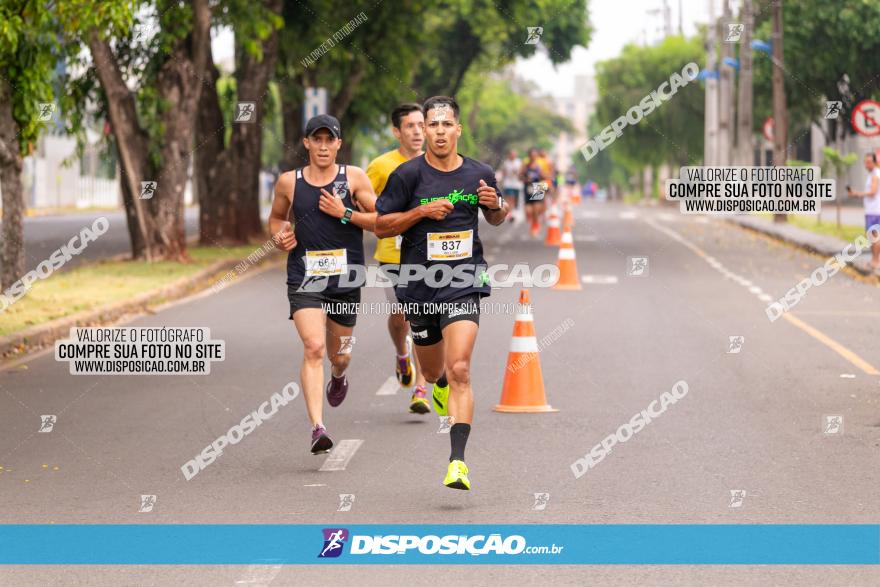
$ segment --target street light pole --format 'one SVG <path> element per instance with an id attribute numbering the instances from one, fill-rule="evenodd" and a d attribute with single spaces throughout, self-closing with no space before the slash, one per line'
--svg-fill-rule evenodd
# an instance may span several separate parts
<path id="1" fill-rule="evenodd" d="M 722 167 L 731 165 L 732 125 L 734 117 L 733 88 L 733 69 L 729 64 L 733 55 L 733 43 L 726 40 L 726 35 L 730 33 L 731 13 L 729 0 L 724 0 L 721 24 L 721 34 L 725 40 L 721 46 L 721 54 L 722 60 L 719 69 L 720 82 L 719 87 L 718 146 L 717 164 Z"/>
<path id="2" fill-rule="evenodd" d="M 717 25 L 715 15 L 714 0 L 708 0 L 709 6 L 709 24 L 707 28 L 706 49 L 707 60 L 706 69 L 708 74 L 705 78 L 704 138 L 704 166 L 712 166 L 717 164 L 718 82 L 715 75 L 717 71 L 716 36 Z"/>
<path id="3" fill-rule="evenodd" d="M 743 31 L 739 55 L 740 66 L 739 77 L 737 119 L 736 148 L 735 160 L 737 165 L 744 166 L 753 165 L 754 157 L 753 134 L 753 79 L 752 66 L 753 62 L 751 45 L 752 39 L 753 16 L 751 10 L 751 0 L 743 0 L 741 15 Z"/>
<path id="4" fill-rule="evenodd" d="M 772 4 L 773 10 L 773 31 L 772 35 L 773 55 L 773 69 L 772 76 L 774 131 L 774 149 L 773 162 L 774 166 L 785 166 L 787 157 L 787 111 L 783 72 L 784 63 L 783 40 L 783 0 L 774 0 Z M 774 222 L 783 223 L 787 222 L 787 214 L 775 214 Z"/>

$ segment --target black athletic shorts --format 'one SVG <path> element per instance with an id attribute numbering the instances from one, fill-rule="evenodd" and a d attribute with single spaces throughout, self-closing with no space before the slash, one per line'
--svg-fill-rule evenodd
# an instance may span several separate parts
<path id="1" fill-rule="evenodd" d="M 296 287 L 288 285 L 288 298 L 290 305 L 289 319 L 293 320 L 293 315 L 298 309 L 311 308 L 323 309 L 329 319 L 343 326 L 354 327 L 356 323 L 358 308 L 361 297 L 361 292 L 359 288 L 346 293 L 328 294 L 321 292 L 298 292 Z"/>
<path id="2" fill-rule="evenodd" d="M 442 302 L 423 304 L 404 304 L 406 318 L 410 323 L 410 327 L 413 343 L 419 346 L 427 346 L 442 341 L 442 331 L 447 325 L 460 320 L 469 320 L 479 325 L 480 301 L 482 297 L 478 294 L 471 294 L 448 302 Z"/>

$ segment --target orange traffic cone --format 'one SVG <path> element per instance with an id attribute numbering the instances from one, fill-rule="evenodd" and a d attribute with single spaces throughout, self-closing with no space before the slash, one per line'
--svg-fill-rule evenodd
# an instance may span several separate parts
<path id="1" fill-rule="evenodd" d="M 544 244 L 547 246 L 559 246 L 561 242 L 560 220 L 557 205 L 552 205 L 547 223 L 547 232 Z"/>
<path id="2" fill-rule="evenodd" d="M 575 251 L 573 243 L 573 239 L 570 225 L 566 224 L 564 230 L 559 251 L 557 266 L 559 270 L 559 280 L 554 287 L 554 289 L 567 290 L 581 290 L 582 288 L 577 268 Z"/>
<path id="3" fill-rule="evenodd" d="M 574 220 L 572 210 L 570 205 L 566 205 L 565 210 L 563 224 L 563 230 L 570 230 L 574 224 Z"/>
<path id="4" fill-rule="evenodd" d="M 556 412 L 551 406 L 547 404 L 539 358 L 539 352 L 536 338 L 529 294 L 527 290 L 523 289 L 520 296 L 520 311 L 515 322 L 503 385 L 500 403 L 493 409 L 498 412 L 521 413 Z"/>
<path id="5" fill-rule="evenodd" d="M 575 204 L 580 204 L 582 201 L 582 197 L 579 189 L 576 189 L 580 186 L 576 185 L 571 187 L 571 202 Z"/>

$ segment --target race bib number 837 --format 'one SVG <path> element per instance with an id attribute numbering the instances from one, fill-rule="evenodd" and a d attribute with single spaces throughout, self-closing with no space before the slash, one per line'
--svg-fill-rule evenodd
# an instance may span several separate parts
<path id="1" fill-rule="evenodd" d="M 473 237 L 473 230 L 456 232 L 428 233 L 427 238 L 427 260 L 455 260 L 469 258 L 472 256 Z"/>

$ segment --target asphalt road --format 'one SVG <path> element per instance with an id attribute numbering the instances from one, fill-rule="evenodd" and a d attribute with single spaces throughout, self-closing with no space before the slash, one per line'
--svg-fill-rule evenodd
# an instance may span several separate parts
<path id="1" fill-rule="evenodd" d="M 56 215 L 37 216 L 24 219 L 25 260 L 25 271 L 31 270 L 85 228 L 90 227 L 97 218 L 106 217 L 110 223 L 107 232 L 92 242 L 78 255 L 72 257 L 70 262 L 65 264 L 65 268 L 73 267 L 85 261 L 92 261 L 121 254 L 131 254 L 130 238 L 124 213 L 120 210 L 110 212 L 86 212 Z M 198 208 L 186 208 L 185 213 L 185 225 L 187 237 L 198 235 Z"/>
<path id="2" fill-rule="evenodd" d="M 376 395 L 393 371 L 393 356 L 382 315 L 360 315 L 350 373 L 353 388 L 343 406 L 324 411 L 333 438 L 364 440 L 343 471 L 318 471 L 327 457 L 308 454 L 309 429 L 301 399 L 287 406 L 188 483 L 179 467 L 288 382 L 297 380 L 302 348 L 288 319 L 282 269 L 269 270 L 211 295 L 184 302 L 136 320 L 131 325 L 210 327 L 213 338 L 225 339 L 227 358 L 204 377 L 73 376 L 49 354 L 0 375 L 0 511 L 6 523 L 523 523 L 710 523 L 875 523 L 880 517 L 878 450 L 880 440 L 880 391 L 875 367 L 880 367 L 878 287 L 841 273 L 811 290 L 787 318 L 770 323 L 764 311 L 768 297 L 779 298 L 823 261 L 714 219 L 684 218 L 675 211 L 588 204 L 577 208 L 575 234 L 579 274 L 616 277 L 616 283 L 586 284 L 581 292 L 532 289 L 538 339 L 569 319 L 575 325 L 540 354 L 548 399 L 558 413 L 515 415 L 492 412 L 500 394 L 514 316 L 484 313 L 472 368 L 477 412 L 466 455 L 474 490 L 465 494 L 441 486 L 450 445 L 435 416 L 421 417 L 406 413 L 408 394 Z M 206 585 L 394 584 L 428 585 L 453 580 L 458 584 L 684 584 L 873 585 L 879 576 L 875 567 L 646 566 L 534 567 L 282 567 L 229 565 L 164 567 L 0 567 L 1 584 Z M 578 480 L 570 464 L 683 378 L 689 394 Z M 555 261 L 555 250 L 530 239 L 523 227 L 480 227 L 490 262 L 542 264 Z M 648 274 L 630 277 L 628 257 L 648 257 Z M 519 289 L 499 289 L 486 301 L 515 304 Z M 52 434 L 36 434 L 42 413 L 59 415 Z M 826 415 L 843 415 L 842 432 L 823 434 Z M 141 493 L 158 495 L 153 513 L 137 513 Z M 339 512 L 339 493 L 356 495 L 351 511 Z M 546 510 L 534 511 L 534 492 L 550 493 Z M 740 353 L 729 353 L 729 336 L 744 336 Z M 363 302 L 384 301 L 381 290 L 367 289 Z M 731 507 L 731 489 L 746 491 L 740 507 Z"/>

